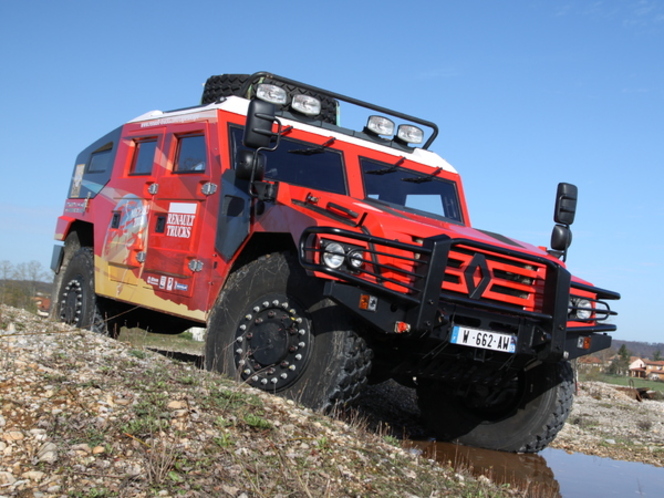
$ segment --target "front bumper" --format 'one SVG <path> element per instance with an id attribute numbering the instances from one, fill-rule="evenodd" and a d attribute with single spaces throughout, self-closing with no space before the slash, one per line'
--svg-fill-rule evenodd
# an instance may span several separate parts
<path id="1" fill-rule="evenodd" d="M 610 346 L 611 338 L 605 334 L 616 329 L 615 325 L 598 323 L 614 314 L 604 300 L 620 298 L 619 294 L 572 281 L 569 272 L 555 261 L 514 249 L 498 248 L 489 244 L 466 239 L 455 239 L 442 235 L 425 239 L 421 245 L 404 243 L 332 227 L 313 227 L 304 231 L 300 240 L 299 255 L 302 266 L 308 270 L 331 276 L 325 287 L 325 294 L 386 334 L 406 333 L 409 338 L 433 340 L 447 346 L 444 355 L 457 354 L 459 346 L 448 345 L 453 325 L 462 325 L 517 336 L 516 356 L 543 361 L 557 361 L 589 354 Z M 361 270 L 343 267 L 330 269 L 321 262 L 321 239 L 331 240 L 362 247 L 364 264 Z M 598 296 L 593 300 L 596 312 L 591 320 L 568 328 L 568 319 L 570 290 Z M 507 353 L 497 353 L 489 356 L 499 358 Z"/>

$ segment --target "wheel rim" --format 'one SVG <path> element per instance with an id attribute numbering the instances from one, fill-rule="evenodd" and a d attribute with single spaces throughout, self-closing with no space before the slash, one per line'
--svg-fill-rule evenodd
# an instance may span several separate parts
<path id="1" fill-rule="evenodd" d="M 81 318 L 83 303 L 83 290 L 80 280 L 73 279 L 67 283 L 62 293 L 60 303 L 60 320 L 65 323 L 72 325 L 78 325 Z"/>
<path id="2" fill-rule="evenodd" d="M 302 375 L 310 357 L 312 335 L 309 321 L 296 304 L 290 303 L 286 296 L 278 295 L 270 295 L 255 301 L 247 310 L 240 321 L 236 333 L 234 356 L 236 368 L 243 380 L 252 386 L 266 390 L 281 390 L 293 384 Z"/>

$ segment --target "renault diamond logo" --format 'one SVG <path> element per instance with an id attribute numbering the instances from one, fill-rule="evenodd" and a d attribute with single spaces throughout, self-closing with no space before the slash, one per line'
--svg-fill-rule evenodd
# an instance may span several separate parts
<path id="1" fill-rule="evenodd" d="M 465 280 L 468 292 L 469 298 L 474 299 L 480 299 L 483 293 L 488 286 L 491 280 L 491 276 L 490 271 L 487 265 L 485 256 L 480 253 L 476 253 L 464 271 Z"/>

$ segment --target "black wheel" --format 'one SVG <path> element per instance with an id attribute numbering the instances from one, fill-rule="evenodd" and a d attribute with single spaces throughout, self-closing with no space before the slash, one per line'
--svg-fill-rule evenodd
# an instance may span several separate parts
<path id="1" fill-rule="evenodd" d="M 112 318 L 111 305 L 101 298 L 97 297 L 94 291 L 94 260 L 92 248 L 84 247 L 77 250 L 72 256 L 63 273 L 56 301 L 55 319 L 80 328 L 91 330 L 100 334 L 115 337 L 120 333 L 118 325 Z"/>
<path id="2" fill-rule="evenodd" d="M 463 397 L 450 386 L 418 386 L 418 403 L 427 426 L 439 440 L 457 442 L 466 445 L 511 452 L 533 453 L 544 449 L 555 437 L 562 428 L 571 410 L 574 390 L 573 372 L 568 361 L 555 364 L 543 364 L 524 372 L 520 372 L 508 386 L 495 391 L 479 386 L 469 386 Z"/>
<path id="3" fill-rule="evenodd" d="M 209 317 L 206 347 L 206 367 L 218 371 L 257 388 L 284 396 L 317 410 L 324 410 L 338 403 L 347 403 L 356 398 L 365 384 L 371 362 L 371 353 L 364 341 L 354 333 L 352 324 L 333 302 L 322 297 L 322 286 L 320 282 L 307 276 L 295 257 L 286 253 L 274 253 L 257 259 L 236 271 L 230 276 Z"/>
<path id="4" fill-rule="evenodd" d="M 234 95 L 248 98 L 252 95 L 243 95 L 241 91 L 244 84 L 251 75 L 245 74 L 224 74 L 209 77 L 205 84 L 200 104 L 205 105 L 217 102 L 222 98 Z M 337 124 L 337 101 L 334 99 L 291 84 L 286 84 L 270 78 L 264 78 L 259 82 L 276 85 L 284 88 L 291 98 L 295 94 L 302 94 L 315 97 L 321 101 L 321 113 L 318 119 L 320 119 L 326 123 Z"/>

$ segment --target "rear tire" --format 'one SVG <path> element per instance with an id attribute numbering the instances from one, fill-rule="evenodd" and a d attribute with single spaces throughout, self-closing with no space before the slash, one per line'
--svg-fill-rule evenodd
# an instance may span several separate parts
<path id="1" fill-rule="evenodd" d="M 438 440 L 457 442 L 465 445 L 511 452 L 533 453 L 544 449 L 555 437 L 562 428 L 571 410 L 574 390 L 573 372 L 568 361 L 554 364 L 545 363 L 524 372 L 520 372 L 510 388 L 494 393 L 493 401 L 489 401 L 489 396 L 481 400 L 477 388 L 470 387 L 466 396 L 455 394 L 451 386 L 418 386 L 418 403 L 425 421 Z"/>
<path id="2" fill-rule="evenodd" d="M 365 385 L 371 362 L 371 353 L 364 341 L 353 332 L 353 325 L 333 302 L 322 297 L 322 282 L 307 276 L 295 257 L 289 253 L 273 253 L 259 258 L 238 269 L 230 276 L 209 317 L 205 360 L 206 368 L 220 372 L 254 387 L 292 399 L 316 410 L 325 410 L 336 404 L 345 404 L 355 399 Z"/>
<path id="3" fill-rule="evenodd" d="M 95 295 L 94 287 L 94 260 L 92 248 L 84 247 L 78 249 L 72 256 L 62 274 L 55 304 L 55 319 L 79 328 L 91 330 L 97 333 L 116 338 L 119 334 L 119 324 L 113 317 L 112 304 L 106 300 Z"/>

